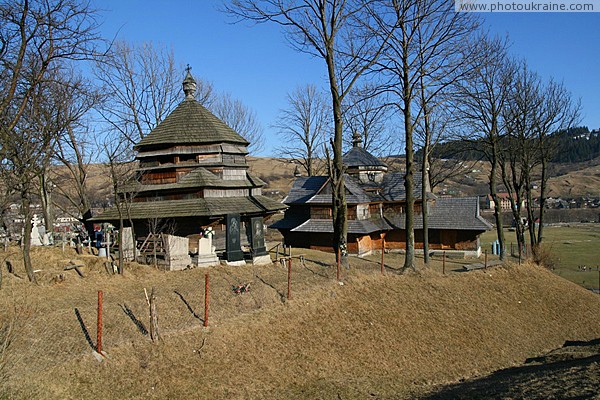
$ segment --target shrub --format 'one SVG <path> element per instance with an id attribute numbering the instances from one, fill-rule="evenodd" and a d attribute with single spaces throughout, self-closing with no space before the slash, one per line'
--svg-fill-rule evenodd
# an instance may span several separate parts
<path id="1" fill-rule="evenodd" d="M 544 267 L 549 269 L 553 269 L 558 266 L 559 262 L 557 255 L 553 251 L 551 245 L 541 244 L 536 246 L 533 252 L 533 259 L 536 264 Z"/>

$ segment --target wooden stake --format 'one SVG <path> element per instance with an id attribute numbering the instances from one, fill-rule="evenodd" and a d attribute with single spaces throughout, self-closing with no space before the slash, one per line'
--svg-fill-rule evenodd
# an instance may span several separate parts
<path id="1" fill-rule="evenodd" d="M 487 250 L 485 250 L 484 266 L 485 269 L 487 269 Z"/>
<path id="2" fill-rule="evenodd" d="M 384 261 L 385 243 L 385 238 L 382 237 L 381 257 L 381 274 L 383 275 L 385 272 Z"/>
<path id="3" fill-rule="evenodd" d="M 158 325 L 158 318 L 156 308 L 156 302 L 155 289 L 153 286 L 152 288 L 149 301 L 150 305 L 150 335 L 153 342 L 160 339 L 160 335 Z"/>
<path id="4" fill-rule="evenodd" d="M 443 265 L 442 263 L 443 269 L 443 274 L 445 275 L 446 258 L 446 253 L 444 249 L 443 254 Z"/>
<path id="5" fill-rule="evenodd" d="M 204 314 L 204 322 L 203 326 L 208 328 L 209 312 L 209 275 L 207 272 L 205 275 L 205 285 Z"/>
<path id="6" fill-rule="evenodd" d="M 287 298 L 289 301 L 292 297 L 291 290 L 291 283 L 292 265 L 292 261 L 291 256 L 288 260 L 288 283 Z"/>
<path id="7" fill-rule="evenodd" d="M 102 335 L 103 323 L 102 319 L 103 309 L 103 293 L 100 289 L 98 292 L 97 321 L 97 344 L 96 349 L 99 354 L 102 354 Z"/>
<path id="8" fill-rule="evenodd" d="M 340 279 L 340 274 L 341 256 L 341 252 L 340 248 L 338 248 L 337 255 L 337 280 L 339 283 Z"/>

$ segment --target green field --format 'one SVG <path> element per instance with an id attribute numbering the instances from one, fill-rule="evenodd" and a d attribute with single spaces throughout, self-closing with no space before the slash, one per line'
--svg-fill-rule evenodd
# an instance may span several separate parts
<path id="1" fill-rule="evenodd" d="M 555 273 L 571 281 L 590 289 L 599 289 L 600 247 L 600 224 L 593 224 L 574 224 L 544 227 L 544 236 L 543 245 L 550 250 L 556 262 Z M 482 248 L 491 251 L 490 243 L 496 239 L 496 230 L 487 232 L 481 236 Z M 510 253 L 511 242 L 516 246 L 516 234 L 505 229 L 505 236 L 507 243 L 507 248 Z"/>

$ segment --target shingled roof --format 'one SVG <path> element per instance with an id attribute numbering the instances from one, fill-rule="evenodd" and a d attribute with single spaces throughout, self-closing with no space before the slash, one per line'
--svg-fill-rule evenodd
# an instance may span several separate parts
<path id="1" fill-rule="evenodd" d="M 431 229 L 448 229 L 485 231 L 491 229 L 493 226 L 480 216 L 478 198 L 474 197 L 468 198 L 438 198 L 428 214 L 428 227 Z M 405 229 L 405 215 L 385 213 L 384 216 L 394 227 L 401 229 Z M 422 229 L 422 218 L 420 214 L 414 218 L 415 229 Z"/>
<path id="2" fill-rule="evenodd" d="M 348 233 L 353 234 L 368 234 L 382 230 L 386 230 L 391 227 L 383 221 L 361 220 L 348 220 Z M 293 232 L 320 233 L 333 233 L 333 221 L 330 219 L 310 219 L 291 230 Z"/>
<path id="3" fill-rule="evenodd" d="M 286 204 L 304 204 L 316 194 L 323 186 L 329 178 L 325 176 L 311 176 L 309 177 L 300 177 L 295 180 L 289 193 L 283 201 Z M 329 197 L 329 201 L 331 201 L 331 194 Z"/>
<path id="4" fill-rule="evenodd" d="M 169 115 L 133 148 L 138 151 L 146 147 L 156 147 L 165 145 L 186 144 L 199 144 L 230 143 L 248 146 L 249 142 L 247 141 L 193 98 L 186 98 L 177 106 L 173 112 Z"/>
<path id="5" fill-rule="evenodd" d="M 214 174 L 203 167 L 199 167 L 185 175 L 177 183 L 157 184 L 143 184 L 137 181 L 122 187 L 119 191 L 121 193 L 139 193 L 147 191 L 153 191 L 172 190 L 192 188 L 246 188 L 263 187 L 265 182 L 249 173 L 246 173 L 246 179 L 240 180 L 224 180 Z"/>
<path id="6" fill-rule="evenodd" d="M 265 196 L 254 196 L 251 197 L 198 198 L 194 199 L 142 202 L 135 202 L 130 205 L 130 218 L 136 220 L 154 218 L 158 217 L 163 218 L 190 217 L 204 216 L 215 217 L 224 216 L 230 213 L 239 213 L 242 209 L 244 214 L 261 214 L 265 212 L 272 212 L 287 208 L 286 206 Z M 116 207 L 108 210 L 98 217 L 91 219 L 102 221 L 114 221 L 120 219 Z"/>
<path id="7" fill-rule="evenodd" d="M 343 161 L 344 165 L 350 168 L 355 167 L 380 167 L 387 168 L 387 165 L 361 147 L 356 146 L 349 150 L 343 157 Z"/>

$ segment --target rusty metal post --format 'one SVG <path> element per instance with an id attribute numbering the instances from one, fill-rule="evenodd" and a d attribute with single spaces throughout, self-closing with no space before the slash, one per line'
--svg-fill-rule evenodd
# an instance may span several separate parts
<path id="1" fill-rule="evenodd" d="M 488 253 L 486 249 L 485 251 L 484 266 L 485 269 L 487 269 L 487 263 L 488 255 L 487 257 Z"/>
<path id="2" fill-rule="evenodd" d="M 443 254 L 443 261 L 442 259 L 443 263 L 442 262 L 443 269 L 443 274 L 445 275 L 446 258 L 446 253 L 444 249 Z"/>
<path id="3" fill-rule="evenodd" d="M 203 325 L 204 327 L 208 327 L 209 315 L 209 275 L 207 272 L 205 275 L 205 288 L 204 309 L 204 321 Z"/>
<path id="4" fill-rule="evenodd" d="M 381 256 L 381 274 L 383 275 L 385 272 L 384 260 L 385 244 L 385 238 L 382 238 Z"/>
<path id="5" fill-rule="evenodd" d="M 103 293 L 100 289 L 98 292 L 97 321 L 97 344 L 96 349 L 99 354 L 102 354 L 102 335 L 103 323 L 102 319 L 103 309 Z"/>
<path id="6" fill-rule="evenodd" d="M 341 250 L 338 246 L 337 257 L 337 280 L 339 283 L 340 279 L 340 275 L 341 257 Z"/>
<path id="7" fill-rule="evenodd" d="M 288 279 L 287 298 L 289 301 L 292 297 L 291 292 L 291 283 L 292 265 L 292 260 L 290 257 L 288 260 Z"/>

